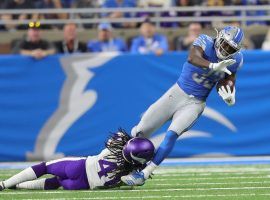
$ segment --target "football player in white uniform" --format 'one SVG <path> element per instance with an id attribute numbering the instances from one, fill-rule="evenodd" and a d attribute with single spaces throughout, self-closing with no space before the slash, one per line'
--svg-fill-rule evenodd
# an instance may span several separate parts
<path id="1" fill-rule="evenodd" d="M 16 189 L 41 189 L 50 190 L 62 187 L 67 190 L 93 189 L 100 188 L 115 187 L 121 184 L 121 176 L 126 175 L 135 170 L 139 170 L 150 160 L 151 160 L 154 154 L 154 146 L 148 139 L 136 137 L 132 139 L 123 129 L 112 135 L 106 143 L 106 147 L 99 155 L 84 157 L 69 157 L 48 162 L 44 162 L 25 169 L 19 173 L 4 181 L 0 182 L 0 190 L 4 190 L 5 188 Z M 46 174 L 50 174 L 54 176 L 51 178 L 45 178 L 37 179 Z"/>

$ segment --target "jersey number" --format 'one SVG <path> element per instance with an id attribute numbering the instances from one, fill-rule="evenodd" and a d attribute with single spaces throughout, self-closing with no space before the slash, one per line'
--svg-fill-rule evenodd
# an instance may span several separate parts
<path id="1" fill-rule="evenodd" d="M 99 177 L 101 178 L 103 176 L 107 177 L 108 176 L 108 172 L 109 173 L 117 167 L 117 164 L 113 162 L 111 162 L 104 160 L 99 160 L 100 170 L 98 173 Z"/>
<path id="2" fill-rule="evenodd" d="M 207 78 L 203 75 L 200 76 L 198 73 L 194 73 L 192 76 L 192 78 L 197 84 L 204 85 L 202 86 L 208 89 L 211 89 L 213 87 L 213 83 L 206 79 Z"/>

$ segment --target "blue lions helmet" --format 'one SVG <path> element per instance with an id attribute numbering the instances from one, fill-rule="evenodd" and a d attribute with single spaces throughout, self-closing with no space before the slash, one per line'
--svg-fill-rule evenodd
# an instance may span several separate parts
<path id="1" fill-rule="evenodd" d="M 244 33 L 242 29 L 238 27 L 232 26 L 228 26 L 219 31 L 215 42 L 215 50 L 218 58 L 222 60 L 227 59 L 231 57 L 235 54 L 240 51 L 243 45 L 244 35 Z"/>
<path id="2" fill-rule="evenodd" d="M 130 139 L 123 148 L 122 153 L 123 156 L 126 161 L 132 164 L 144 164 L 151 160 L 153 158 L 154 154 L 155 148 L 151 141 L 145 138 L 137 137 Z"/>

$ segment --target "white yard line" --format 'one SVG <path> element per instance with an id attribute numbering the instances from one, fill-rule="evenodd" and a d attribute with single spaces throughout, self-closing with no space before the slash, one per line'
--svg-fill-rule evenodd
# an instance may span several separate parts
<path id="1" fill-rule="evenodd" d="M 237 184 L 235 185 L 244 184 L 269 184 L 270 182 L 270 181 L 261 181 L 257 182 L 251 181 L 246 181 L 242 182 L 235 182 L 233 183 L 221 182 L 199 183 L 201 182 L 197 183 L 163 183 L 165 184 L 156 183 L 153 185 L 158 186 L 188 186 L 205 185 L 230 185 Z"/>
<path id="2" fill-rule="evenodd" d="M 270 171 L 269 173 L 267 172 L 217 172 L 211 173 L 213 172 L 206 173 L 202 172 L 204 173 L 180 173 L 174 172 L 176 173 L 155 173 L 155 175 L 163 177 L 170 177 L 187 176 L 207 176 L 218 175 L 220 174 L 221 176 L 234 175 L 247 175 L 245 174 L 254 175 L 258 175 L 267 174 L 265 175 L 269 174 L 270 176 Z"/>
<path id="3" fill-rule="evenodd" d="M 270 169 L 269 167 L 265 168 L 260 168 L 244 167 L 238 168 L 224 167 L 214 168 L 210 167 L 192 168 L 185 168 L 181 167 L 177 168 L 171 168 L 167 167 L 169 168 L 158 168 L 155 172 L 156 174 L 171 173 L 210 173 L 217 173 L 226 172 L 230 173 L 245 172 L 269 172 L 270 174 Z"/>
<path id="4" fill-rule="evenodd" d="M 153 181 L 181 181 L 186 180 L 190 181 L 203 180 L 224 180 L 228 179 L 226 180 L 241 179 L 270 179 L 270 176 L 258 176 L 254 177 L 246 176 L 236 176 L 232 177 L 199 177 L 183 178 L 175 178 L 171 179 L 165 178 L 157 178 L 153 177 Z"/>
<path id="5" fill-rule="evenodd" d="M 243 196 L 241 197 L 256 196 L 270 196 L 270 193 L 263 194 L 259 194 L 251 193 L 249 194 L 223 194 L 205 195 L 174 195 L 176 196 L 170 195 L 163 196 L 157 195 L 159 196 L 153 195 L 153 196 L 135 197 L 95 197 L 73 198 L 55 198 L 49 199 L 51 198 L 46 198 L 46 200 L 93 200 L 112 199 L 159 199 L 178 198 L 198 198 L 217 197 L 236 197 Z M 45 198 L 44 199 L 40 199 L 34 198 L 32 199 L 28 198 L 26 199 L 19 199 L 22 200 L 44 200 Z"/>
<path id="6" fill-rule="evenodd" d="M 159 189 L 152 189 L 136 190 L 138 189 L 130 190 L 106 190 L 80 191 L 76 191 L 76 193 L 117 193 L 122 192 L 126 193 L 131 192 L 155 192 L 174 191 L 204 191 L 223 190 L 253 190 L 266 189 L 270 189 L 270 187 L 224 187 L 220 188 L 218 187 L 215 187 L 211 188 L 179 188 Z M 65 191 L 37 191 L 37 193 L 42 194 L 66 194 L 69 192 Z M 1 192 L 1 195 L 24 195 L 29 195 L 29 192 Z M 34 192 L 31 192 L 31 194 L 34 194 Z M 72 193 L 72 191 L 68 191 L 71 193 Z"/>

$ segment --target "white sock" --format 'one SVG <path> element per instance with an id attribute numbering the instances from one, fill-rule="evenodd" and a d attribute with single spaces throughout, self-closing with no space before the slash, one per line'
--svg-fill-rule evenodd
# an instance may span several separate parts
<path id="1" fill-rule="evenodd" d="M 43 190 L 45 185 L 45 182 L 46 178 L 41 178 L 43 179 L 40 179 L 29 181 L 24 182 L 16 185 L 16 188 L 21 189 L 32 189 Z"/>
<path id="2" fill-rule="evenodd" d="M 142 171 L 144 174 L 144 178 L 146 179 L 150 178 L 149 177 L 152 173 L 157 167 L 157 165 L 151 161 L 149 164 L 149 165 L 146 166 Z"/>
<path id="3" fill-rule="evenodd" d="M 23 182 L 36 179 L 37 178 L 35 173 L 31 167 L 29 167 L 27 168 L 15 175 L 8 179 L 4 181 L 3 181 L 5 188 L 8 188 L 16 185 Z"/>

